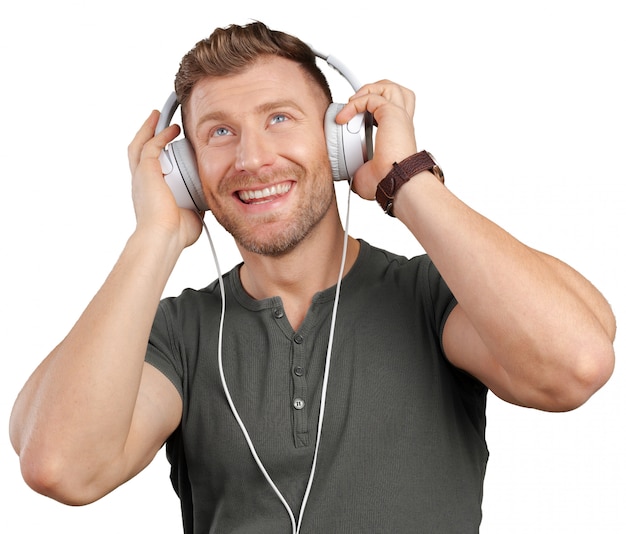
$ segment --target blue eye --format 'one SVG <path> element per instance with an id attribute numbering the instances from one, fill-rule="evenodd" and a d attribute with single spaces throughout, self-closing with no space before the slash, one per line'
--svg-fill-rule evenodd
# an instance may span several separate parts
<path id="1" fill-rule="evenodd" d="M 230 134 L 230 132 L 227 128 L 221 127 L 219 128 L 217 128 L 213 133 L 214 136 L 219 137 L 225 136 Z"/>
<path id="2" fill-rule="evenodd" d="M 274 124 L 284 122 L 289 119 L 287 117 L 287 116 L 283 114 L 278 114 L 274 116 L 273 116 L 271 120 L 271 123 Z"/>

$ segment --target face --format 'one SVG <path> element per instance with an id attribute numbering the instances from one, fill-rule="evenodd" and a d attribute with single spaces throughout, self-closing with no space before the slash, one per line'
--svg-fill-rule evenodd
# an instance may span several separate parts
<path id="1" fill-rule="evenodd" d="M 327 104 L 320 89 L 307 79 L 296 63 L 282 58 L 271 57 L 261 59 L 242 73 L 225 77 L 207 78 L 196 84 L 186 108 L 186 135 L 194 146 L 205 197 L 216 219 L 233 235 L 239 246 L 248 251 L 264 255 L 277 256 L 290 251 L 308 235 L 328 213 L 335 196 L 324 136 L 323 119 Z"/>

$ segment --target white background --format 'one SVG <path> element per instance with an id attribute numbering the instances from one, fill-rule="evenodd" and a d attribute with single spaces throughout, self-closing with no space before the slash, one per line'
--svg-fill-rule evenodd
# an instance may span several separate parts
<path id="1" fill-rule="evenodd" d="M 0 31 L 2 126 L 0 130 L 3 192 L 0 196 L 2 244 L 3 351 L 0 396 L 1 515 L 4 533 L 181 532 L 178 503 L 168 481 L 168 467 L 162 454 L 138 477 L 95 504 L 80 508 L 66 507 L 34 493 L 24 484 L 6 430 L 13 400 L 31 371 L 66 333 L 106 276 L 134 226 L 125 148 L 152 108 L 160 108 L 171 90 L 181 56 L 216 27 L 258 18 L 276 29 L 287 31 L 342 59 L 363 82 L 387 77 L 412 88 L 417 94 L 416 129 L 420 146 L 434 152 L 446 173 L 447 185 L 463 200 L 526 243 L 560 257 L 592 280 L 611 302 L 619 321 L 626 313 L 624 279 L 626 136 L 625 16 L 619 1 L 550 0 L 518 2 L 444 0 L 407 2 L 293 1 L 117 1 L 100 2 L 25 0 L 3 8 Z M 583 407 L 567 414 L 547 414 L 510 406 L 490 396 L 488 411 L 488 438 L 491 455 L 485 484 L 483 534 L 626 533 L 625 391 L 626 378 L 621 360 L 625 338 L 617 334 L 617 367 L 611 381 Z M 376 205 L 353 199 L 350 233 L 409 256 L 422 250 L 398 222 L 383 216 Z M 165 294 L 176 294 L 185 286 L 202 287 L 216 276 L 208 244 L 204 236 L 181 257 Z M 224 271 L 239 260 L 233 245 L 208 217 Z M 338 101 L 350 94 L 342 80 L 332 82 Z"/>

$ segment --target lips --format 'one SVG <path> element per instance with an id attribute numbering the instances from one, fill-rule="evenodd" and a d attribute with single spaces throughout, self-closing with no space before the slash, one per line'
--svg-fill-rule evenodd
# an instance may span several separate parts
<path id="1" fill-rule="evenodd" d="M 243 203 L 250 204 L 262 203 L 271 201 L 285 194 L 290 191 L 292 184 L 291 182 L 283 182 L 281 183 L 266 187 L 262 189 L 254 190 L 241 190 L 237 192 L 238 196 Z"/>

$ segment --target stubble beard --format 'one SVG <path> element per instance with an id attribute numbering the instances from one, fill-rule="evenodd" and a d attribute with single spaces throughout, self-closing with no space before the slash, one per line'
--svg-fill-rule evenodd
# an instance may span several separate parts
<path id="1" fill-rule="evenodd" d="M 218 208 L 212 212 L 220 224 L 232 235 L 239 247 L 256 254 L 273 257 L 278 257 L 286 254 L 291 251 L 308 236 L 328 212 L 332 204 L 334 189 L 329 167 L 320 163 L 313 168 L 307 169 L 300 166 L 295 167 L 284 174 L 285 178 L 297 178 L 298 188 L 306 188 L 305 194 L 300 196 L 303 200 L 290 220 L 279 223 L 279 215 L 271 213 L 256 219 L 253 224 L 243 220 L 233 213 Z M 269 225 L 277 223 L 279 227 L 275 230 L 268 230 Z M 276 181 L 276 174 L 271 178 Z"/>

